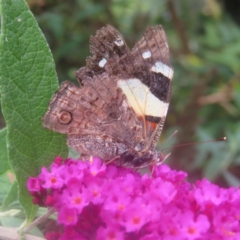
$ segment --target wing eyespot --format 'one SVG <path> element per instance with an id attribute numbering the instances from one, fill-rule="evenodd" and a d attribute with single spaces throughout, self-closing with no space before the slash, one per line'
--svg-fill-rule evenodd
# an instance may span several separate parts
<path id="1" fill-rule="evenodd" d="M 60 124 L 67 125 L 71 123 L 73 119 L 72 114 L 73 113 L 64 110 L 58 113 L 58 120 Z"/>

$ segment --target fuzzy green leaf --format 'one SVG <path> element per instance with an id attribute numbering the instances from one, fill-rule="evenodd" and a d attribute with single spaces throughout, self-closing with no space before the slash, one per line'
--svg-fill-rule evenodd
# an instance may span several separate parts
<path id="1" fill-rule="evenodd" d="M 18 198 L 17 194 L 18 192 L 17 183 L 16 181 L 10 186 L 8 186 L 8 191 L 6 195 L 5 193 L 5 196 L 2 202 L 1 211 L 5 211 L 9 205 L 13 203 L 15 201 L 17 201 L 17 196 Z"/>
<path id="2" fill-rule="evenodd" d="M 0 72 L 1 76 L 0 81 L 1 90 L 2 110 L 8 129 L 7 138 L 7 142 L 10 164 L 15 173 L 18 184 L 19 194 L 19 199 L 25 211 L 28 220 L 30 221 L 35 215 L 36 209 L 32 204 L 31 198 L 27 191 L 26 184 L 28 177 L 38 174 L 41 166 L 47 165 L 53 160 L 54 156 L 59 155 L 66 158 L 67 152 L 67 148 L 65 142 L 65 136 L 45 130 L 42 125 L 41 119 L 47 109 L 48 103 L 53 93 L 58 87 L 54 63 L 48 46 L 43 35 L 27 5 L 24 0 L 1 0 L 1 18 L 2 29 L 1 33 Z"/>
<path id="3" fill-rule="evenodd" d="M 0 130 L 0 174 L 4 173 L 5 172 L 10 169 L 8 161 L 7 146 L 6 142 L 7 128 L 5 128 Z"/>

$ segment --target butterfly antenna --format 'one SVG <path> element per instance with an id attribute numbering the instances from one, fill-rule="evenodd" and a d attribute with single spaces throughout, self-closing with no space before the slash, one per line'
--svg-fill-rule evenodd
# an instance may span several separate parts
<path id="1" fill-rule="evenodd" d="M 163 152 L 165 150 L 168 149 L 182 147 L 193 145 L 197 144 L 201 144 L 211 142 L 217 142 L 226 141 L 227 139 L 227 137 L 222 137 L 222 138 L 210 140 L 199 142 L 193 142 L 181 144 L 166 148 L 162 149 Z"/>
<path id="2" fill-rule="evenodd" d="M 162 143 L 164 144 L 170 139 L 178 133 L 178 130 L 176 130 Z"/>

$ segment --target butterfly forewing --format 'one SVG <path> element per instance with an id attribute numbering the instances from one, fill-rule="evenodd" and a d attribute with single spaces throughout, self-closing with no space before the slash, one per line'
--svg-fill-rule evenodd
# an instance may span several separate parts
<path id="1" fill-rule="evenodd" d="M 169 57 L 169 50 L 166 36 L 161 26 L 157 26 L 155 27 L 149 27 L 141 39 L 136 44 L 131 52 L 131 57 L 133 65 L 132 74 L 133 77 L 121 82 L 122 87 L 126 94 L 137 115 L 144 119 L 145 119 L 146 138 L 146 142 L 153 145 L 154 148 L 159 137 L 165 120 L 169 104 L 171 92 L 171 82 L 173 75 L 173 70 L 170 64 Z"/>

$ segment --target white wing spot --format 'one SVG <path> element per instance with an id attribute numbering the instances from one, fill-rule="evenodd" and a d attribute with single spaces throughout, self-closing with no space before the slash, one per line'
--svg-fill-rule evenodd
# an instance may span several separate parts
<path id="1" fill-rule="evenodd" d="M 158 73 L 162 73 L 163 75 L 167 77 L 171 80 L 172 80 L 173 76 L 173 69 L 165 64 L 159 61 L 160 62 L 156 62 L 155 65 L 154 64 L 151 68 L 151 71 Z"/>
<path id="2" fill-rule="evenodd" d="M 125 44 L 124 43 L 122 39 L 120 38 L 116 39 L 114 42 L 117 46 L 121 46 Z"/>
<path id="3" fill-rule="evenodd" d="M 104 57 L 99 63 L 99 67 L 104 67 L 107 62 L 107 61 Z"/>
<path id="4" fill-rule="evenodd" d="M 150 92 L 149 87 L 142 83 L 139 79 L 133 78 L 134 79 L 123 80 L 119 80 L 117 83 L 120 88 L 121 88 L 127 99 L 128 104 L 132 107 L 136 114 L 140 116 L 143 114 L 155 117 L 164 117 L 166 116 L 169 104 L 162 101 L 155 96 Z"/>
<path id="5" fill-rule="evenodd" d="M 143 58 L 146 59 L 150 57 L 152 56 L 150 55 L 152 55 L 150 51 L 146 51 L 148 52 L 144 52 L 142 55 Z"/>

